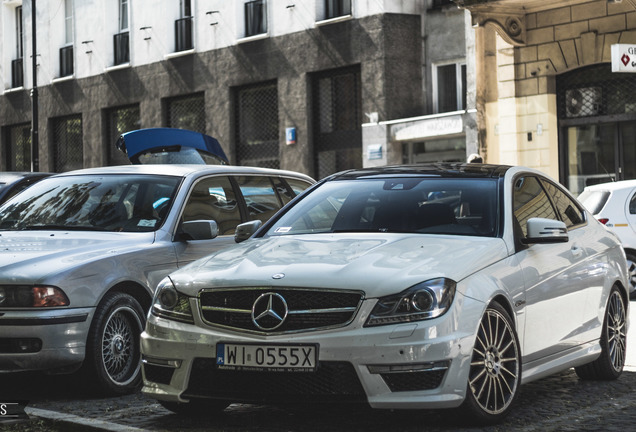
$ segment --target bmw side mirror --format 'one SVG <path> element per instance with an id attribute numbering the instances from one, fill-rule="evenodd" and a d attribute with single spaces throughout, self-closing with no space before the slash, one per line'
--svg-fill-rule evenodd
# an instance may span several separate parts
<path id="1" fill-rule="evenodd" d="M 186 235 L 191 240 L 210 240 L 216 238 L 218 235 L 218 226 L 216 221 L 212 220 L 196 220 L 192 221 L 188 221 L 181 223 L 180 232 Z"/>
<path id="2" fill-rule="evenodd" d="M 235 238 L 236 244 L 246 240 L 250 237 L 259 229 L 262 224 L 263 223 L 259 220 L 248 221 L 237 226 L 235 232 Z"/>
<path id="3" fill-rule="evenodd" d="M 568 242 L 569 238 L 566 226 L 564 222 L 551 219 L 541 218 L 532 218 L 527 221 L 527 236 L 522 242 L 526 244 L 541 243 L 551 243 Z"/>

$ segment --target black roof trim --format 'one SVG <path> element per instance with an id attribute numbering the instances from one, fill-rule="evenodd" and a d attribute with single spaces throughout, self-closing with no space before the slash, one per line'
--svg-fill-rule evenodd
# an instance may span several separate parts
<path id="1" fill-rule="evenodd" d="M 448 177 L 461 178 L 502 178 L 511 167 L 506 165 L 498 165 L 467 163 L 436 163 L 432 164 L 398 165 L 350 170 L 334 174 L 327 179 L 332 180 L 339 180 L 380 177 L 413 176 Z"/>

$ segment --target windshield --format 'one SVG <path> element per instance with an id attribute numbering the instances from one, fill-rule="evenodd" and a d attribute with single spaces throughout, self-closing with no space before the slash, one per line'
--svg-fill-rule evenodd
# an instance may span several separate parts
<path id="1" fill-rule="evenodd" d="M 110 231 L 119 232 L 138 232 L 153 231 L 161 226 L 175 195 L 180 179 L 175 177 L 148 175 L 85 175 L 44 179 L 0 207 L 0 230 L 33 230 L 42 229 Z"/>
<path id="2" fill-rule="evenodd" d="M 347 180 L 326 182 L 309 194 L 280 218 L 268 231 L 266 235 L 282 235 L 316 233 L 354 232 L 388 232 L 491 236 L 497 236 L 498 218 L 497 182 L 492 179 L 447 179 L 418 177 L 414 178 Z"/>

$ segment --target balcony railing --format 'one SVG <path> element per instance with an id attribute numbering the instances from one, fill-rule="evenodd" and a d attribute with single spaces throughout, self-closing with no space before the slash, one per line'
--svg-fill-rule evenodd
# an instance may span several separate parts
<path id="1" fill-rule="evenodd" d="M 342 16 L 351 15 L 352 12 L 351 7 L 351 0 L 325 0 L 326 19 L 336 18 Z"/>
<path id="2" fill-rule="evenodd" d="M 185 17 L 175 21 L 175 50 L 176 52 L 188 50 L 193 49 L 192 24 L 192 17 Z"/>
<path id="3" fill-rule="evenodd" d="M 73 57 L 73 46 L 68 46 L 60 49 L 60 56 L 59 54 L 60 62 L 60 77 L 63 77 L 73 75 L 74 71 L 73 64 L 74 66 Z"/>
<path id="4" fill-rule="evenodd" d="M 114 35 L 114 65 L 119 65 L 129 63 L 130 59 L 129 38 L 129 32 L 122 32 Z"/>
<path id="5" fill-rule="evenodd" d="M 260 34 L 263 34 L 267 32 L 266 16 L 265 11 L 265 6 L 263 0 L 256 0 L 245 3 L 245 36 L 248 37 Z"/>
<path id="6" fill-rule="evenodd" d="M 23 59 L 19 58 L 12 61 L 11 65 L 12 75 L 12 88 L 16 88 L 23 87 L 24 83 L 24 78 Z"/>

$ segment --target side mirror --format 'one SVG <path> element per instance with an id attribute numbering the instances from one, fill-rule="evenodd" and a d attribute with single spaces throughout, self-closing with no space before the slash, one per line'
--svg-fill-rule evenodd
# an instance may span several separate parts
<path id="1" fill-rule="evenodd" d="M 218 235 L 218 226 L 216 221 L 212 220 L 196 220 L 192 221 L 187 221 L 182 223 L 180 227 L 180 231 L 192 240 L 210 240 L 216 238 Z"/>
<path id="2" fill-rule="evenodd" d="M 526 244 L 541 243 L 550 243 L 569 242 L 569 237 L 567 232 L 567 228 L 564 222 L 551 219 L 541 218 L 532 218 L 527 221 L 527 237 L 522 242 Z"/>
<path id="3" fill-rule="evenodd" d="M 246 240 L 250 237 L 259 229 L 262 224 L 261 220 L 255 220 L 247 222 L 237 225 L 235 232 L 235 238 L 236 244 Z"/>

